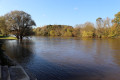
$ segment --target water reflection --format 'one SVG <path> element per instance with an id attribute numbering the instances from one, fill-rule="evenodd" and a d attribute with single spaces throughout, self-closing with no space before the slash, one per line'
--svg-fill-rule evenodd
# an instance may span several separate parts
<path id="1" fill-rule="evenodd" d="M 5 45 L 6 44 L 8 45 L 5 46 L 7 50 L 6 51 L 7 55 L 16 60 L 20 63 L 24 63 L 22 62 L 27 63 L 31 60 L 29 59 L 32 59 L 33 55 L 32 52 L 33 54 L 33 49 L 32 48 L 33 42 L 29 40 L 25 40 L 22 42 L 16 40 L 12 40 L 10 41 L 6 41 Z M 31 47 L 30 48 L 30 46 L 31 46 Z"/>
<path id="2" fill-rule="evenodd" d="M 19 63 L 25 68 L 29 70 L 33 73 L 35 74 L 38 79 L 39 80 L 119 80 L 120 72 L 120 52 L 119 54 L 120 48 L 120 39 L 85 39 L 71 38 L 51 37 L 33 37 L 29 40 L 23 40 L 23 42 L 21 42 L 14 40 L 10 40 L 5 42 L 6 48 L 6 52 L 11 58 L 15 60 Z"/>
<path id="3" fill-rule="evenodd" d="M 119 39 L 115 39 L 117 40 L 115 41 L 111 39 L 109 41 L 112 51 L 112 53 L 114 53 L 113 55 L 114 59 L 114 63 L 115 61 L 117 65 L 118 64 L 120 67 L 120 40 Z"/>

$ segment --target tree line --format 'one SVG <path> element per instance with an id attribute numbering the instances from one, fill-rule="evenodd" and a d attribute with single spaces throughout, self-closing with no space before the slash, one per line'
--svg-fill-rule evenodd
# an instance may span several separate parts
<path id="1" fill-rule="evenodd" d="M 96 19 L 96 23 L 94 24 L 90 22 L 85 22 L 87 23 L 77 25 L 74 27 L 66 25 L 48 25 L 41 27 L 34 28 L 33 31 L 36 34 L 34 35 L 45 36 L 57 36 L 72 37 L 77 37 L 92 38 L 116 38 L 120 37 L 120 13 L 119 11 L 116 15 L 115 13 L 115 18 L 113 19 L 108 18 L 108 17 L 105 19 L 100 18 L 100 17 Z"/>
<path id="2" fill-rule="evenodd" d="M 33 28 L 31 27 L 36 25 L 34 21 L 31 17 L 31 15 L 23 11 L 19 11 L 15 10 L 17 11 L 12 11 L 8 13 L 3 16 L 0 16 L 0 32 L 3 36 L 12 35 L 16 36 L 17 39 L 21 39 L 22 41 L 23 37 L 24 37 L 32 35 L 45 36 L 55 36 L 72 37 L 77 37 L 94 38 L 119 38 L 120 36 L 120 12 L 116 13 L 114 19 L 107 18 L 103 19 L 99 17 L 99 18 L 96 19 L 96 23 L 95 24 L 90 22 L 87 22 L 83 24 L 79 24 L 74 27 L 73 26 L 65 25 L 48 25 L 41 27 Z"/>

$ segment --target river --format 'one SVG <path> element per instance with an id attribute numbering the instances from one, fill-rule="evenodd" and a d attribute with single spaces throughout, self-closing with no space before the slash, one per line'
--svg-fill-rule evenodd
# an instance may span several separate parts
<path id="1" fill-rule="evenodd" d="M 9 40 L 5 41 L 4 46 L 6 54 L 21 65 L 27 70 L 28 70 L 34 74 L 38 79 L 39 80 L 120 80 L 120 39 L 87 39 L 71 38 L 51 37 L 31 37 L 31 38 L 23 40 L 24 41 L 20 42 L 16 40 Z"/>

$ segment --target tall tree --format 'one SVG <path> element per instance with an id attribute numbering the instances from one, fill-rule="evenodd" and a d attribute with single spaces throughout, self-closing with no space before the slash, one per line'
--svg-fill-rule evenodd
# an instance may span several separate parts
<path id="1" fill-rule="evenodd" d="M 96 19 L 97 28 L 96 35 L 97 37 L 101 38 L 103 33 L 102 32 L 103 23 L 103 19 L 99 17 L 99 18 Z"/>
<path id="2" fill-rule="evenodd" d="M 96 23 L 98 28 L 102 27 L 103 26 L 102 22 L 103 23 L 102 17 L 101 19 L 100 17 L 96 19 Z"/>
<path id="3" fill-rule="evenodd" d="M 119 27 L 120 25 L 120 13 L 119 11 L 116 15 L 115 13 L 115 17 L 113 21 L 115 23 L 119 26 L 116 27 Z"/>
<path id="4" fill-rule="evenodd" d="M 113 27 L 115 27 L 115 31 L 117 37 L 118 36 L 120 35 L 120 13 L 119 11 L 116 15 L 115 13 L 115 18 L 113 20 L 113 24 L 114 22 Z"/>
<path id="5" fill-rule="evenodd" d="M 11 11 L 11 12 L 6 14 L 5 16 L 5 20 L 7 21 L 5 21 L 7 25 L 7 29 L 14 35 L 18 38 L 16 39 L 21 39 L 22 41 L 23 37 L 31 35 L 32 27 L 33 26 L 35 26 L 36 25 L 34 21 L 32 19 L 30 15 L 30 14 L 27 13 L 23 11 Z"/>

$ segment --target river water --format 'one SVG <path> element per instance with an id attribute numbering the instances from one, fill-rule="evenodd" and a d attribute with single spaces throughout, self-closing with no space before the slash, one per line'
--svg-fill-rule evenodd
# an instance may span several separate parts
<path id="1" fill-rule="evenodd" d="M 4 46 L 6 54 L 13 59 L 21 65 L 27 70 L 28 70 L 34 74 L 38 79 L 39 80 L 120 80 L 120 39 L 87 39 L 71 38 L 51 37 L 31 37 L 30 39 L 26 39 L 21 42 L 20 42 L 16 40 L 6 40 Z"/>

